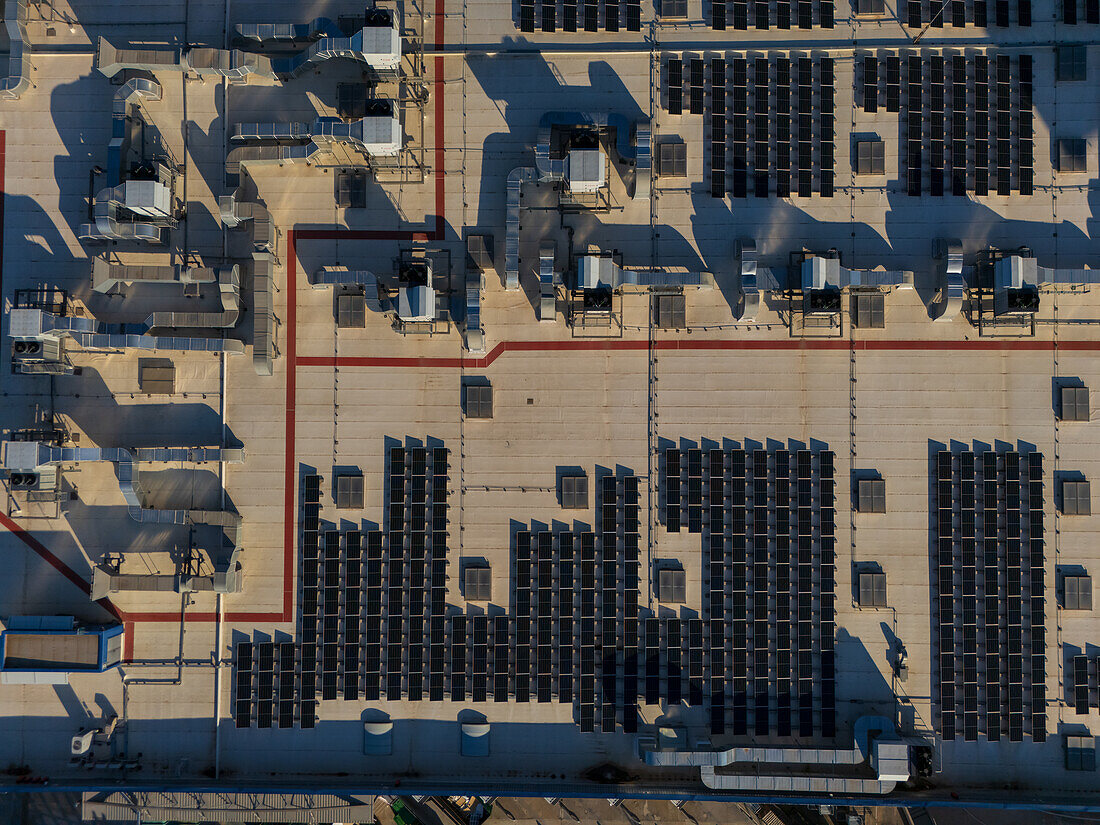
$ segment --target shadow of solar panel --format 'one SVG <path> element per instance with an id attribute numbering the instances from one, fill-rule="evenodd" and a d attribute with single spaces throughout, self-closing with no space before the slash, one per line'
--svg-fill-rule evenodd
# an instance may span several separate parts
<path id="1" fill-rule="evenodd" d="M 257 712 L 256 716 L 258 728 L 271 728 L 273 719 L 273 702 L 270 700 L 260 700 L 257 705 Z"/>

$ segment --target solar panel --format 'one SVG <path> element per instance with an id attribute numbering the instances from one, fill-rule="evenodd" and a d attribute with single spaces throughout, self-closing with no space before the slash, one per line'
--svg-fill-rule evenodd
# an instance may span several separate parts
<path id="1" fill-rule="evenodd" d="M 555 0 L 542 0 L 541 6 L 542 18 L 542 32 L 554 32 L 556 28 L 556 7 Z"/>
<path id="2" fill-rule="evenodd" d="M 878 58 L 872 55 L 865 55 L 863 63 L 863 107 L 866 112 L 873 113 L 877 111 L 878 95 Z"/>
<path id="3" fill-rule="evenodd" d="M 1084 655 L 1077 655 L 1073 657 L 1072 668 L 1074 707 L 1076 715 L 1087 715 L 1089 711 L 1089 689 L 1088 666 L 1088 657 Z"/>
<path id="4" fill-rule="evenodd" d="M 577 29 L 577 0 L 562 0 L 563 17 L 562 24 L 563 31 L 570 32 L 575 32 Z"/>
<path id="5" fill-rule="evenodd" d="M 584 30 L 590 32 L 598 31 L 599 25 L 599 11 L 598 0 L 584 0 Z"/>
<path id="6" fill-rule="evenodd" d="M 704 61 L 700 58 L 692 58 L 689 65 L 690 69 L 690 79 L 689 84 L 690 92 L 689 113 L 694 114 L 703 114 L 704 100 Z"/>
<path id="7" fill-rule="evenodd" d="M 667 65 L 668 90 L 666 107 L 670 115 L 678 115 L 682 113 L 683 65 L 681 59 L 669 58 Z"/>
<path id="8" fill-rule="evenodd" d="M 800 29 L 808 29 L 812 28 L 812 4 L 811 0 L 796 0 L 797 4 L 798 25 Z"/>
<path id="9" fill-rule="evenodd" d="M 790 0 L 776 0 L 776 24 L 778 29 L 790 29 L 791 19 L 791 9 Z"/>
<path id="10" fill-rule="evenodd" d="M 746 30 L 748 27 L 748 4 L 747 0 L 732 0 L 732 25 L 735 30 Z"/>
<path id="11" fill-rule="evenodd" d="M 711 0 L 711 27 L 715 30 L 726 30 L 726 3 L 722 0 Z"/>
<path id="12" fill-rule="evenodd" d="M 308 475 L 303 478 L 303 496 L 306 503 L 316 503 L 320 501 L 320 493 L 321 477 L 318 475 Z"/>

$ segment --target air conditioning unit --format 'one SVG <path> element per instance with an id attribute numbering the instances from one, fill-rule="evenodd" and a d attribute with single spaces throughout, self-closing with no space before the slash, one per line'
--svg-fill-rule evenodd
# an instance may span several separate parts
<path id="1" fill-rule="evenodd" d="M 35 489 L 39 486 L 39 475 L 35 472 L 12 472 L 9 477 L 10 485 L 12 489 L 28 490 Z"/>
<path id="2" fill-rule="evenodd" d="M 13 342 L 13 356 L 22 358 L 40 356 L 42 352 L 42 342 L 35 340 L 17 340 Z"/>

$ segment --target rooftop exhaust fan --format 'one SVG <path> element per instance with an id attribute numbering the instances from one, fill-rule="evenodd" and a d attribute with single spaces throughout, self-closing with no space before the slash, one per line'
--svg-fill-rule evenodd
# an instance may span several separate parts
<path id="1" fill-rule="evenodd" d="M 839 291 L 831 290 L 813 290 L 809 296 L 809 311 L 812 313 L 837 313 L 841 311 L 841 295 Z"/>
<path id="2" fill-rule="evenodd" d="M 364 23 L 364 28 L 371 28 L 388 27 L 392 26 L 392 15 L 388 10 L 380 9 L 371 9 L 366 12 Z"/>

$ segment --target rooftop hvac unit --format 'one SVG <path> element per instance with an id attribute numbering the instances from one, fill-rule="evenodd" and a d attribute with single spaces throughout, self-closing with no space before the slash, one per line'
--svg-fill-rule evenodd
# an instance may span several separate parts
<path id="1" fill-rule="evenodd" d="M 149 217 L 171 217 L 171 192 L 165 185 L 154 180 L 128 180 L 123 185 L 123 204 L 127 210 L 137 215 Z"/>
<path id="2" fill-rule="evenodd" d="M 18 340 L 13 343 L 13 353 L 17 356 L 29 356 L 40 355 L 42 351 L 42 342 L 33 340 L 29 341 Z"/>
<path id="3" fill-rule="evenodd" d="M 839 290 L 827 289 L 813 290 L 808 294 L 806 301 L 806 312 L 810 314 L 833 314 L 841 312 L 841 294 Z"/>
<path id="4" fill-rule="evenodd" d="M 376 28 L 393 27 L 393 22 L 392 13 L 388 10 L 375 8 L 367 11 L 364 22 L 364 28 Z"/>
<path id="5" fill-rule="evenodd" d="M 399 280 L 401 284 L 410 287 L 431 285 L 432 273 L 431 262 L 425 258 L 419 259 L 402 261 L 399 270 Z"/>
<path id="6" fill-rule="evenodd" d="M 585 149 L 573 148 L 568 154 L 566 161 L 567 177 L 570 192 L 588 194 L 596 193 L 603 186 L 606 177 L 607 157 L 602 149 Z"/>
<path id="7" fill-rule="evenodd" d="M 86 754 L 90 751 L 95 732 L 94 730 L 86 730 L 71 738 L 71 754 L 75 756 L 80 756 Z"/>
<path id="8" fill-rule="evenodd" d="M 1038 265 L 1036 259 L 1019 255 L 1009 255 L 994 262 L 993 267 L 994 299 L 994 312 L 995 316 L 1032 315 L 1038 311 L 1040 302 L 1038 287 Z"/>
<path id="9" fill-rule="evenodd" d="M 9 482 L 12 489 L 26 490 L 37 489 L 39 482 L 39 475 L 34 472 L 12 472 L 9 477 Z"/>
<path id="10" fill-rule="evenodd" d="M 436 319 L 436 294 L 433 288 L 423 285 L 405 286 L 398 289 L 398 297 L 397 316 L 404 321 L 431 321 Z"/>
<path id="11" fill-rule="evenodd" d="M 583 307 L 585 311 L 592 312 L 610 312 L 612 308 L 612 290 L 603 288 L 597 288 L 593 289 L 585 289 L 583 295 Z"/>
<path id="12" fill-rule="evenodd" d="M 1030 315 L 1039 311 L 1040 299 L 1037 288 L 1031 287 L 1024 287 L 1017 289 L 1011 288 L 1004 291 L 1004 301 L 998 301 L 997 315 Z"/>

